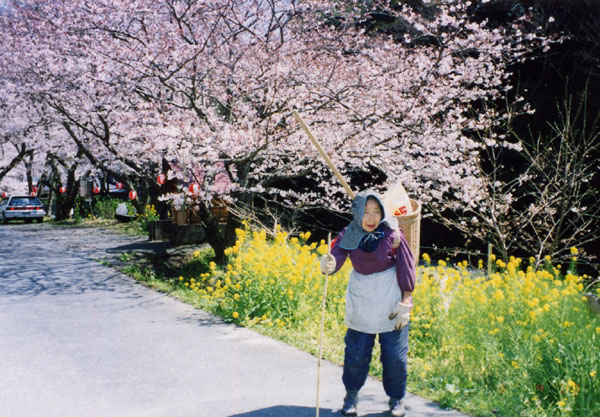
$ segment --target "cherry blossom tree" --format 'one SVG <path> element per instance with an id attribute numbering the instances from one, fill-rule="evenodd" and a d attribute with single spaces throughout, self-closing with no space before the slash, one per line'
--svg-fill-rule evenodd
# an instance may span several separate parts
<path id="1" fill-rule="evenodd" d="M 56 175 L 58 166 L 63 166 L 66 171 L 73 171 L 78 162 L 74 155 L 85 156 L 88 162 L 78 170 L 88 173 L 90 163 L 100 174 L 107 173 L 134 189 L 142 179 L 156 187 L 153 173 L 148 173 L 144 166 L 155 155 L 149 154 L 149 158 L 138 157 L 139 164 L 131 156 L 143 152 L 139 147 L 118 140 L 118 131 L 114 133 L 116 122 L 124 129 L 129 128 L 125 121 L 134 119 L 132 113 L 128 111 L 134 103 L 127 96 L 131 91 L 123 92 L 121 86 L 113 84 L 119 80 L 98 73 L 97 69 L 109 61 L 95 55 L 103 51 L 93 48 L 93 40 L 71 22 L 86 14 L 82 4 L 73 4 L 71 8 L 52 2 L 21 2 L 14 4 L 4 18 L 4 29 L 12 49 L 3 61 L 6 76 L 19 81 L 17 92 L 42 108 L 45 114 L 50 114 L 54 131 L 49 135 L 38 135 L 37 140 L 48 144 L 48 157 Z M 77 193 L 74 186 L 67 195 L 70 204 Z M 136 202 L 141 212 L 145 202 Z M 81 172 L 72 181 L 74 185 L 78 182 Z M 61 152 L 50 150 L 58 145 Z"/>
<path id="2" fill-rule="evenodd" d="M 13 158 L 4 167 L 0 176 L 4 190 L 11 194 L 29 194 L 33 188 L 50 190 L 48 206 L 52 206 L 52 200 L 55 195 L 59 195 L 57 219 L 66 218 L 73 207 L 79 191 L 79 178 L 81 169 L 86 169 L 85 162 L 77 152 L 77 148 L 67 140 L 66 133 L 46 111 L 27 92 L 11 87 L 10 83 L 1 79 L 3 88 L 0 96 L 3 104 L 0 113 L 3 122 L 0 129 L 3 139 L 2 148 L 8 158 Z M 67 192 L 64 196 L 59 193 L 60 186 L 66 186 Z M 91 168 L 87 163 L 87 171 Z"/>
<path id="3" fill-rule="evenodd" d="M 88 1 L 8 1 L 10 12 L 4 19 L 3 31 L 12 31 L 15 55 L 3 58 L 17 80 L 27 73 L 26 87 L 52 109 L 70 138 L 95 167 L 114 176 L 139 180 L 158 193 L 155 177 L 166 160 L 173 169 L 167 175 L 183 184 L 198 181 L 201 191 L 192 196 L 186 189 L 164 196 L 175 207 L 190 206 L 203 216 L 210 241 L 221 262 L 224 248 L 233 242 L 238 219 L 231 215 L 226 228 L 220 228 L 209 207 L 217 200 L 226 202 L 235 212 L 288 205 L 299 211 L 321 207 L 344 212 L 350 205 L 341 186 L 335 181 L 291 116 L 292 109 L 300 110 L 336 164 L 348 178 L 380 171 L 390 184 L 401 180 L 413 195 L 425 203 L 430 212 L 443 216 L 448 206 L 479 208 L 488 197 L 484 179 L 478 175 L 478 162 L 482 144 L 471 132 L 492 127 L 499 121 L 481 104 L 496 100 L 508 90 L 506 65 L 545 42 L 534 33 L 522 33 L 527 17 L 505 27 L 469 22 L 466 2 L 448 0 L 429 5 L 425 13 L 406 4 L 390 8 L 385 3 L 257 0 L 231 1 L 136 0 L 125 3 L 110 0 Z M 393 34 L 370 30 L 376 15 L 402 22 L 402 30 Z M 356 189 L 368 186 L 385 187 L 367 179 L 364 183 L 351 182 Z M 265 202 L 257 206 L 257 195 Z"/>
<path id="4" fill-rule="evenodd" d="M 4 121 L 0 130 L 3 139 L 0 145 L 0 150 L 6 162 L 0 171 L 0 180 L 2 184 L 2 190 L 11 194 L 29 194 L 34 187 L 40 188 L 43 184 L 44 172 L 44 159 L 46 155 L 46 142 L 35 141 L 40 132 L 48 128 L 46 121 L 37 114 L 24 106 L 11 105 L 10 108 L 6 107 L 0 112 L 0 116 Z M 21 124 L 18 122 L 26 122 Z"/>
<path id="5" fill-rule="evenodd" d="M 0 115 L 0 126 L 0 184 L 2 184 L 0 191 L 12 194 L 16 192 L 25 192 L 25 190 L 20 190 L 17 179 L 19 176 L 18 167 L 28 158 L 32 155 L 33 149 L 26 140 L 29 126 L 21 117 L 23 109 L 18 106 L 14 106 L 6 93 L 7 89 L 6 84 L 1 81 L 0 86 Z"/>

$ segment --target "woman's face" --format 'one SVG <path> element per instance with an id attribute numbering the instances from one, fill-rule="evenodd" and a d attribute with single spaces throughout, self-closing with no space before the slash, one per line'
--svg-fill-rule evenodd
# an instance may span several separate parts
<path id="1" fill-rule="evenodd" d="M 382 219 L 382 213 L 381 208 L 377 201 L 372 199 L 368 199 L 365 205 L 365 208 L 361 224 L 362 227 L 365 231 L 370 232 L 374 231 L 378 226 Z"/>

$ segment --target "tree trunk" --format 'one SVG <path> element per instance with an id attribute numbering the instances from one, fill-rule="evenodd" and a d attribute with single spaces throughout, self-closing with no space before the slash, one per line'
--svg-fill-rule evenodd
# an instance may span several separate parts
<path id="1" fill-rule="evenodd" d="M 67 172 L 67 186 L 66 184 L 67 192 L 65 195 L 57 194 L 58 199 L 57 204 L 56 220 L 65 220 L 70 217 L 70 213 L 73 208 L 75 204 L 76 199 L 79 192 L 78 182 L 79 182 L 75 176 L 77 165 L 73 166 Z"/>
<path id="2" fill-rule="evenodd" d="M 227 258 L 225 254 L 225 249 L 234 245 L 236 240 L 235 229 L 240 226 L 239 220 L 229 213 L 226 224 L 219 224 L 218 219 L 207 206 L 203 205 L 200 210 L 202 218 L 205 219 L 205 225 L 206 239 L 213 250 L 215 254 L 215 263 L 220 266 L 225 265 Z"/>

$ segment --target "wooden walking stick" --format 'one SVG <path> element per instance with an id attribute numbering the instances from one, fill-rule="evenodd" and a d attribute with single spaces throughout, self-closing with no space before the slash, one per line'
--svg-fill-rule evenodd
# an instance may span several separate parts
<path id="1" fill-rule="evenodd" d="M 319 152 L 330 168 L 351 199 L 354 200 L 355 194 L 350 188 L 318 141 L 314 136 L 297 111 L 295 109 L 293 113 L 299 123 L 304 130 L 315 147 Z M 320 378 L 320 374 L 324 326 L 326 299 L 329 274 L 325 274 L 325 281 L 322 304 L 320 334 L 318 354 L 317 384 L 316 407 L 316 417 L 319 417 Z M 331 233 L 329 233 L 327 245 L 328 253 L 329 255 L 331 252 Z"/>
<path id="2" fill-rule="evenodd" d="M 327 291 L 328 281 L 329 274 L 326 274 L 323 294 L 321 316 L 320 336 L 319 341 L 318 358 L 317 381 L 316 406 L 316 417 L 319 417 L 319 409 L 320 387 L 320 373 L 322 354 L 322 350 L 324 327 L 324 323 Z M 328 236 L 327 246 L 329 255 L 331 252 L 331 233 L 329 233 Z"/>
<path id="3" fill-rule="evenodd" d="M 297 110 L 293 110 L 293 114 L 301 126 L 305 131 L 313 144 L 319 152 L 330 168 L 340 183 L 344 188 L 350 197 L 351 200 L 354 200 L 355 195 L 354 193 L 344 179 L 320 144 L 301 117 Z"/>

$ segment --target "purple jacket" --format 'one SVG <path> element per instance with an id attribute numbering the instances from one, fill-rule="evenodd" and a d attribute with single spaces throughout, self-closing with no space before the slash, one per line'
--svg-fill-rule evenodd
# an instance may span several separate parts
<path id="1" fill-rule="evenodd" d="M 384 230 L 384 236 L 380 242 L 376 250 L 370 253 L 365 252 L 359 249 L 347 250 L 340 247 L 339 243 L 347 228 L 344 228 L 340 233 L 335 240 L 331 253 L 334 257 L 336 261 L 336 267 L 334 272 L 337 272 L 342 266 L 349 255 L 353 268 L 359 273 L 365 275 L 384 271 L 395 265 L 397 279 L 401 290 L 412 292 L 415 286 L 416 274 L 413 255 L 401 230 L 401 238 L 399 247 L 395 251 L 392 247 L 393 239 L 393 230 L 386 226 Z"/>

